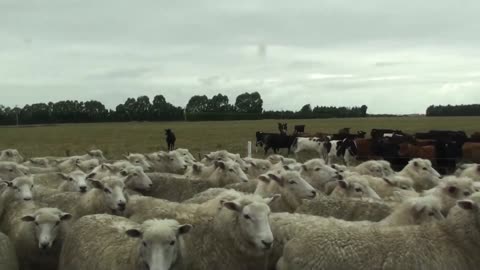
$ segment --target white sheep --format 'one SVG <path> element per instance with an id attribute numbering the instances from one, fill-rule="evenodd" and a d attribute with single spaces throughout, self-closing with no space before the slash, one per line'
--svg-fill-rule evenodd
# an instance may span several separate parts
<path id="1" fill-rule="evenodd" d="M 73 156 L 66 158 L 68 159 L 72 159 L 76 160 L 78 159 L 83 160 L 96 159 L 100 161 L 102 163 L 106 161 L 106 159 L 102 151 L 98 149 L 92 149 L 94 150 L 87 151 L 87 153 L 85 155 Z"/>
<path id="2" fill-rule="evenodd" d="M 120 177 L 125 180 L 125 184 L 127 188 L 134 190 L 145 191 L 149 190 L 153 184 L 150 178 L 144 171 L 142 167 L 138 166 L 134 166 L 127 162 L 129 164 L 119 164 L 115 165 L 105 163 L 97 167 L 89 174 L 88 174 L 87 178 L 101 180 L 107 177 L 116 176 Z"/>
<path id="3" fill-rule="evenodd" d="M 338 180 L 343 179 L 340 173 L 331 167 L 327 165 L 323 159 L 313 159 L 304 163 L 301 168 L 301 174 L 304 179 L 308 182 L 316 189 L 320 191 L 325 191 L 325 185 L 330 182 Z"/>
<path id="4" fill-rule="evenodd" d="M 305 269 L 432 269 L 476 269 L 480 263 L 479 251 L 480 233 L 478 225 L 480 218 L 480 193 L 475 193 L 469 199 L 458 201 L 445 221 L 421 226 L 407 226 L 390 228 L 377 228 L 373 229 L 350 227 L 331 227 L 327 230 L 315 230 L 307 236 L 295 237 L 285 245 L 282 258 L 276 268 L 280 270 Z"/>
<path id="5" fill-rule="evenodd" d="M 58 163 L 53 160 L 50 160 L 46 158 L 41 157 L 37 157 L 35 158 L 31 158 L 29 159 L 25 162 L 22 164 L 28 167 L 40 167 L 45 168 L 53 166 L 57 166 Z"/>
<path id="6" fill-rule="evenodd" d="M 0 222 L 6 207 L 8 207 L 11 203 L 20 201 L 31 201 L 33 197 L 32 189 L 34 185 L 33 178 L 30 176 L 21 176 L 23 177 L 18 177 L 11 181 L 0 181 L 0 187 L 6 186 L 2 191 L 0 195 Z"/>
<path id="7" fill-rule="evenodd" d="M 192 155 L 188 149 L 180 148 L 178 148 L 172 151 L 175 152 L 181 155 L 187 164 L 192 164 L 196 162 L 196 160 L 193 155 Z"/>
<path id="8" fill-rule="evenodd" d="M 239 164 L 233 161 L 217 161 L 213 164 L 215 164 L 215 171 L 205 180 L 209 182 L 214 186 L 221 187 L 230 184 L 240 182 L 248 182 L 249 180 L 247 176 Z"/>
<path id="9" fill-rule="evenodd" d="M 100 161 L 97 159 L 89 159 L 85 160 L 79 159 L 68 159 L 57 165 L 57 166 L 61 173 L 68 173 L 72 172 L 76 170 L 80 170 L 84 172 L 88 173 L 92 171 L 98 166 L 100 165 Z"/>
<path id="10" fill-rule="evenodd" d="M 14 162 L 8 161 L 0 161 L 0 178 L 4 180 L 13 180 L 14 178 L 30 174 L 30 172 L 29 168 L 23 165 L 18 164 Z"/>
<path id="11" fill-rule="evenodd" d="M 41 198 L 40 201 L 52 207 L 60 208 L 73 214 L 74 218 L 77 219 L 83 216 L 87 215 L 103 213 L 123 214 L 127 206 L 128 200 L 128 194 L 126 193 L 124 179 L 117 176 L 112 176 L 102 179 L 101 181 L 97 180 L 89 179 L 93 188 L 86 193 L 82 194 L 75 192 L 66 192 L 57 194 L 47 197 Z"/>
<path id="12" fill-rule="evenodd" d="M 430 160 L 416 158 L 409 161 L 409 163 L 405 166 L 403 170 L 398 173 L 399 175 L 411 178 L 414 182 L 414 187 L 418 192 L 430 189 L 436 186 L 440 181 L 441 175 L 433 168 Z"/>
<path id="13" fill-rule="evenodd" d="M 158 172 L 174 173 L 183 174 L 187 168 L 187 164 L 183 158 L 176 152 L 172 152 L 174 151 L 168 153 L 162 152 L 147 154 L 146 157 L 153 171 Z"/>
<path id="14" fill-rule="evenodd" d="M 215 170 L 216 169 L 214 164 L 210 165 L 206 165 L 202 163 L 198 162 L 196 162 L 190 165 L 189 165 L 184 174 L 185 177 L 191 179 L 207 179 Z"/>
<path id="15" fill-rule="evenodd" d="M 395 172 L 392 168 L 390 162 L 389 162 L 385 160 L 377 160 L 377 162 L 381 165 L 382 165 L 383 172 L 384 176 L 388 177 L 389 176 L 393 175 Z"/>
<path id="16" fill-rule="evenodd" d="M 0 269 L 5 270 L 18 270 L 18 266 L 17 257 L 13 245 L 8 237 L 2 233 L 0 233 Z"/>
<path id="17" fill-rule="evenodd" d="M 272 165 L 270 161 L 268 160 L 259 159 L 253 158 L 244 158 L 245 162 L 250 165 L 247 169 L 247 175 L 248 175 L 250 179 L 254 179 L 258 177 L 260 175 L 266 173 L 271 169 Z"/>
<path id="18" fill-rule="evenodd" d="M 402 190 L 414 192 L 415 191 L 413 187 L 413 181 L 409 178 L 399 175 L 393 175 L 386 177 L 376 177 L 365 175 L 361 177 L 366 180 L 368 184 L 381 198 L 386 199 L 391 199 L 395 196 L 394 193 L 396 191 L 404 191 Z"/>
<path id="19" fill-rule="evenodd" d="M 128 153 L 128 155 L 124 155 L 124 158 L 133 165 L 142 167 L 144 170 L 145 171 L 150 171 L 152 168 L 147 159 L 145 156 L 145 155 L 137 153 Z"/>
<path id="20" fill-rule="evenodd" d="M 351 169 L 354 172 L 356 172 L 362 175 L 368 175 L 378 177 L 385 177 L 383 165 L 376 160 L 370 160 L 362 163 Z"/>
<path id="21" fill-rule="evenodd" d="M 176 174 L 160 173 L 147 173 L 151 180 L 153 184 L 152 188 L 148 191 L 143 192 L 144 195 L 168 200 L 178 202 L 186 200 L 192 198 L 196 194 L 206 190 L 215 186 L 208 181 L 193 181 L 182 176 Z"/>
<path id="22" fill-rule="evenodd" d="M 63 212 L 56 208 L 39 208 L 35 206 L 27 205 L 23 207 L 16 207 L 14 214 L 10 216 L 8 221 L 10 229 L 8 234 L 15 246 L 19 264 L 21 269 L 57 269 L 58 259 L 63 242 L 63 238 L 66 233 L 66 228 L 63 221 L 70 220 L 72 216 L 68 213 Z"/>
<path id="23" fill-rule="evenodd" d="M 337 197 L 345 197 L 363 199 L 368 199 L 381 200 L 380 196 L 371 188 L 367 180 L 366 181 L 362 175 L 351 174 L 347 178 L 340 180 L 336 181 L 336 186 L 331 193 L 330 196 Z"/>
<path id="24" fill-rule="evenodd" d="M 17 163 L 22 163 L 24 160 L 23 156 L 20 153 L 17 149 L 7 149 L 0 151 L 0 161 L 9 161 Z"/>
<path id="25" fill-rule="evenodd" d="M 76 222 L 72 229 L 76 233 L 68 234 L 60 257 L 59 270 L 108 270 L 112 269 L 119 270 L 144 269 L 181 270 L 188 270 L 183 265 L 184 257 L 189 256 L 185 249 L 183 237 L 193 228 L 188 224 L 180 224 L 174 220 L 163 220 L 155 219 L 146 221 L 140 224 L 131 221 L 125 218 L 107 215 L 90 215 L 82 218 Z"/>
<path id="26" fill-rule="evenodd" d="M 63 192 L 79 192 L 84 193 L 88 191 L 91 187 L 87 179 L 87 174 L 82 171 L 78 170 L 77 170 L 68 174 L 60 173 L 59 174 L 62 178 L 65 181 L 58 186 L 58 190 L 62 191 Z"/>
<path id="27" fill-rule="evenodd" d="M 454 206 L 458 200 L 464 199 L 468 197 L 475 192 L 473 182 L 470 178 L 466 177 L 446 176 L 448 177 L 443 178 L 438 186 L 424 192 L 425 195 L 429 195 L 437 197 L 441 201 L 442 205 L 442 214 L 447 215 L 450 209 Z"/>
<path id="28" fill-rule="evenodd" d="M 473 181 L 477 181 L 480 182 L 480 164 L 469 164 L 471 165 L 463 169 L 459 175 L 461 177 L 468 177 L 472 179 Z"/>

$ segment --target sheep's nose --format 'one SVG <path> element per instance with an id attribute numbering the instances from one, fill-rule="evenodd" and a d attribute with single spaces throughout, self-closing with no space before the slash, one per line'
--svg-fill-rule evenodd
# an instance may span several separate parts
<path id="1" fill-rule="evenodd" d="M 26 197 L 25 196 L 24 201 L 29 201 L 33 199 L 30 197 Z"/>
<path id="2" fill-rule="evenodd" d="M 50 243 L 42 243 L 41 242 L 40 247 L 42 250 L 46 250 L 48 248 L 49 244 Z"/>
<path id="3" fill-rule="evenodd" d="M 337 179 L 339 180 L 343 180 L 343 176 L 341 174 L 337 174 Z"/>
<path id="4" fill-rule="evenodd" d="M 262 243 L 265 247 L 265 249 L 270 249 L 272 247 L 273 243 L 274 242 L 267 242 L 262 240 Z"/>
<path id="5" fill-rule="evenodd" d="M 124 202 L 120 202 L 117 204 L 120 211 L 124 211 L 126 208 L 126 203 Z"/>
<path id="6" fill-rule="evenodd" d="M 87 187 L 83 186 L 81 188 L 80 186 L 80 191 L 81 193 L 85 193 L 87 191 Z"/>

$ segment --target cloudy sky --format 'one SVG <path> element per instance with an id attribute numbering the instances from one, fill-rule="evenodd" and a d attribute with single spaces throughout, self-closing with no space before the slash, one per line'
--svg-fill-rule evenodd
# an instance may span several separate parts
<path id="1" fill-rule="evenodd" d="M 250 90 L 258 90 L 262 94 L 265 109 L 298 109 L 307 102 L 313 105 L 368 105 L 370 113 L 423 113 L 429 104 L 480 103 L 480 0 L 425 0 L 419 1 L 361 0 L 304 0 L 300 1 L 254 0 L 229 1 L 225 0 L 154 0 L 148 1 L 112 0 L 93 1 L 81 0 L 0 0 L 0 104 L 11 106 L 67 99 L 89 100 L 98 99 L 112 109 L 128 97 L 162 94 L 175 105 L 184 106 L 193 94 L 213 95 L 220 92 L 228 95 L 231 101 L 240 93 Z"/>

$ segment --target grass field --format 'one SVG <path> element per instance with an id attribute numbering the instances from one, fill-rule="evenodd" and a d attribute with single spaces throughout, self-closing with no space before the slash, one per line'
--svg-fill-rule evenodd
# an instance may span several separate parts
<path id="1" fill-rule="evenodd" d="M 257 121 L 201 122 L 166 122 L 78 124 L 70 124 L 50 126 L 24 127 L 0 127 L 0 149 L 11 148 L 19 149 L 26 157 L 41 156 L 64 156 L 68 150 L 72 154 L 83 154 L 87 149 L 96 148 L 102 149 L 108 158 L 120 158 L 125 152 L 150 152 L 166 149 L 164 137 L 164 128 L 171 128 L 175 131 L 177 138 L 177 147 L 189 148 L 193 154 L 206 153 L 218 149 L 226 149 L 230 151 L 245 154 L 247 141 L 251 140 L 254 144 L 256 131 L 277 132 L 277 120 L 263 120 Z M 470 134 L 475 131 L 480 131 L 480 117 L 445 117 L 437 118 L 415 117 L 404 117 L 400 118 L 331 119 L 288 120 L 289 128 L 289 134 L 295 124 L 305 124 L 307 133 L 324 132 L 335 132 L 344 127 L 351 127 L 353 132 L 360 130 L 369 131 L 373 128 L 393 128 L 402 130 L 409 133 L 434 129 L 463 130 Z"/>

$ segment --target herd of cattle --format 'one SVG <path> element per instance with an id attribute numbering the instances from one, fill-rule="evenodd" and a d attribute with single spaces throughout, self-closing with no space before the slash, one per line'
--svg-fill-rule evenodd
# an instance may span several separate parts
<path id="1" fill-rule="evenodd" d="M 375 159 L 381 159 L 389 161 L 394 169 L 401 169 L 413 158 L 421 158 L 430 160 L 436 169 L 445 173 L 452 173 L 459 163 L 470 162 L 480 162 L 480 132 L 475 133 L 469 137 L 462 131 L 440 131 L 434 130 L 423 133 L 407 134 L 399 130 L 387 129 L 371 129 L 370 138 L 366 138 L 366 133 L 361 131 L 356 134 L 350 134 L 349 129 L 343 129 L 337 134 L 323 134 L 319 133 L 312 136 L 305 135 L 297 130 L 303 130 L 305 126 L 296 126 L 293 135 L 287 135 L 287 125 L 279 123 L 279 133 L 272 133 L 256 132 L 256 146 L 264 147 L 265 156 L 271 148 L 276 154 L 279 149 L 288 149 L 288 154 L 293 151 L 297 159 L 302 152 L 313 152 L 328 162 L 340 161 L 347 165 L 352 165 L 360 161 Z"/>
<path id="2" fill-rule="evenodd" d="M 480 261 L 480 164 L 465 164 L 452 175 L 442 175 L 433 168 L 429 159 L 413 158 L 397 173 L 386 160 L 370 160 L 354 166 L 341 164 L 334 160 L 317 158 L 302 162 L 275 154 L 263 159 L 245 157 L 222 150 L 210 153 L 198 161 L 186 148 L 146 154 L 128 153 L 120 160 L 107 160 L 101 150 L 91 150 L 85 155 L 66 157 L 37 157 L 26 160 L 16 149 L 0 150 L 0 269 L 5 270 L 134 270 L 224 269 L 237 270 L 390 269 L 478 269 Z M 306 138 L 304 142 L 317 143 L 315 139 Z"/>

